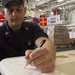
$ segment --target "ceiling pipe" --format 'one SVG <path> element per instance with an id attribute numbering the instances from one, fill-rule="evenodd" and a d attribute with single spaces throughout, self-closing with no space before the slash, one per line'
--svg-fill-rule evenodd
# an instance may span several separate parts
<path id="1" fill-rule="evenodd" d="M 71 1 L 67 1 L 61 4 L 56 5 L 52 6 L 48 6 L 48 9 L 47 7 L 42 10 L 45 11 L 46 11 L 54 9 L 60 7 L 67 5 L 69 5 L 73 3 L 75 3 L 75 0 L 69 0 Z"/>
<path id="2" fill-rule="evenodd" d="M 57 5 L 56 4 L 53 8 L 53 5 L 50 9 L 58 8 L 59 7 L 67 5 L 74 3 L 75 3 L 75 0 L 71 0 L 69 1 L 65 1 L 67 2 Z"/>

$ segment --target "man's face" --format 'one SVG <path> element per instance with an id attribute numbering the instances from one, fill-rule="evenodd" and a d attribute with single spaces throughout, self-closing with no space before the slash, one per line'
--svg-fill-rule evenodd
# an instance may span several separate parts
<path id="1" fill-rule="evenodd" d="M 16 27 L 21 26 L 23 20 L 26 12 L 26 8 L 24 8 L 24 6 L 17 2 L 9 2 L 11 3 L 7 3 L 9 4 L 5 6 L 7 7 L 4 8 L 4 14 L 5 18 L 8 22 L 10 27 L 14 27 L 12 28 Z"/>

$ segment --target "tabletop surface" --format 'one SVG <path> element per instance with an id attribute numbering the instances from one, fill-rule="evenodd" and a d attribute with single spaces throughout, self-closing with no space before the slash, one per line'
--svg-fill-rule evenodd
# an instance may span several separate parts
<path id="1" fill-rule="evenodd" d="M 56 57 L 57 55 L 56 64 L 56 69 L 68 75 L 75 75 L 75 50 L 71 50 L 67 51 L 57 52 Z"/>
<path id="2" fill-rule="evenodd" d="M 75 75 L 75 50 L 69 50 L 71 51 L 67 51 L 57 52 L 56 55 L 56 64 L 55 62 L 56 66 L 56 67 L 54 71 L 50 73 L 42 73 L 36 70 L 36 68 L 33 68 L 35 67 L 28 65 L 25 69 L 24 67 L 26 63 L 25 64 L 25 60 L 24 56 L 20 57 L 16 57 L 3 59 L 0 63 L 0 71 L 2 74 L 3 75 Z"/>

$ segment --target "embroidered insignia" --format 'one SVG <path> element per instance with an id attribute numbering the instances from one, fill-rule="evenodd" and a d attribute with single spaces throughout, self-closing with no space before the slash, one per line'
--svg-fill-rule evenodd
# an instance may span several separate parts
<path id="1" fill-rule="evenodd" d="M 28 41 L 28 45 L 30 46 L 31 45 L 31 41 Z"/>
<path id="2" fill-rule="evenodd" d="M 10 32 L 5 32 L 5 35 L 8 35 L 9 33 Z"/>
<path id="3" fill-rule="evenodd" d="M 8 38 L 9 32 L 5 32 L 4 35 L 7 39 Z"/>
<path id="4" fill-rule="evenodd" d="M 28 26 L 27 28 L 26 26 L 26 30 L 29 30 Z"/>

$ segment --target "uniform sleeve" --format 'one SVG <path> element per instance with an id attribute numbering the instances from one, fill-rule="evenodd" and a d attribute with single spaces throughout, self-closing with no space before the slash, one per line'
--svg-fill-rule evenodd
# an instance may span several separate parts
<path id="1" fill-rule="evenodd" d="M 42 30 L 44 29 L 41 29 L 39 25 L 34 24 L 33 27 L 34 27 L 33 30 L 33 34 L 34 42 L 37 38 L 42 37 L 48 37 L 47 34 Z"/>
<path id="2" fill-rule="evenodd" d="M 42 30 L 44 29 L 40 29 L 42 28 L 38 25 L 34 23 L 30 22 L 24 22 L 23 25 L 26 30 L 26 27 L 28 27 L 30 32 L 29 34 L 31 34 L 31 39 L 32 37 L 33 42 L 36 42 L 34 41 L 40 37 L 48 37 L 48 35 Z"/>

